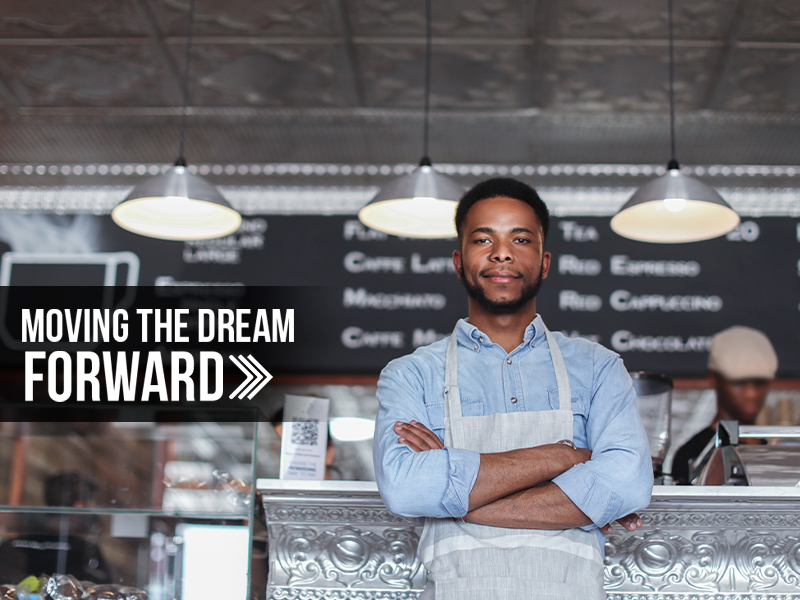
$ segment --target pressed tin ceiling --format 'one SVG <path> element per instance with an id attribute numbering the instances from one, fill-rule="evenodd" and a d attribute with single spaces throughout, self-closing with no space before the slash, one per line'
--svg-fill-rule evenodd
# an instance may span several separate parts
<path id="1" fill-rule="evenodd" d="M 434 163 L 508 165 L 597 164 L 664 165 L 669 157 L 667 87 L 668 61 L 666 0 L 560 0 L 556 1 L 434 0 L 431 153 Z M 191 69 L 190 112 L 186 155 L 190 163 L 211 165 L 274 164 L 396 165 L 414 163 L 421 153 L 423 83 L 424 15 L 423 0 L 198 0 Z M 177 152 L 180 94 L 189 0 L 6 0 L 0 6 L 0 164 L 25 166 L 171 163 Z M 797 165 L 800 152 L 800 3 L 796 0 L 675 0 L 678 161 L 686 165 Z M 8 169 L 0 172 L 3 185 L 64 185 L 62 177 L 17 177 Z M 350 183 L 372 186 L 378 180 L 351 172 Z M 70 184 L 88 176 L 70 171 Z"/>

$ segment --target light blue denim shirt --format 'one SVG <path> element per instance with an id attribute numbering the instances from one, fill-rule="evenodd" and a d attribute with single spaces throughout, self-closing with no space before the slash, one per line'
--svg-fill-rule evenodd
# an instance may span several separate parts
<path id="1" fill-rule="evenodd" d="M 647 437 L 637 412 L 632 382 L 619 356 L 600 345 L 581 338 L 570 339 L 554 331 L 568 371 L 574 417 L 574 444 L 593 451 L 591 460 L 570 469 L 552 481 L 594 522 L 584 529 L 600 526 L 648 506 L 653 483 L 652 468 Z M 463 517 L 467 512 L 470 494 L 479 470 L 480 456 L 476 451 L 448 448 L 417 453 L 399 442 L 393 428 L 396 422 L 417 420 L 444 439 L 444 375 L 447 338 L 390 362 L 381 373 L 377 394 L 379 405 L 373 449 L 377 483 L 386 507 L 393 513 L 409 517 Z M 522 344 L 509 353 L 464 319 L 457 323 L 458 359 L 458 380 L 464 416 L 477 416 L 503 412 L 554 410 L 559 406 L 556 379 L 541 317 L 537 316 L 526 330 Z"/>

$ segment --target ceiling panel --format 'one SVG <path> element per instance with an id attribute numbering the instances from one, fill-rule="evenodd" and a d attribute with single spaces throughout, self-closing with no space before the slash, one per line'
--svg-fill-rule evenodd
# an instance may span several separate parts
<path id="1" fill-rule="evenodd" d="M 610 111 L 668 111 L 668 52 L 666 48 L 633 45 L 607 46 L 576 46 L 556 46 L 552 48 L 556 57 L 553 78 L 555 82 L 554 106 L 563 110 Z M 707 88 L 709 70 L 719 61 L 719 48 L 697 47 L 693 48 L 681 47 L 676 49 L 675 90 L 676 108 L 689 111 L 698 108 Z"/>
<path id="2" fill-rule="evenodd" d="M 267 2 L 254 0 L 196 0 L 194 35 L 202 36 L 329 36 L 340 34 L 331 0 L 271 0 Z M 190 0 L 146 0 L 160 31 L 167 36 L 185 36 L 187 32 Z"/>
<path id="3" fill-rule="evenodd" d="M 735 68 L 731 70 L 720 91 L 724 94 L 724 108 L 728 110 L 746 110 L 799 113 L 800 109 L 800 48 L 793 50 L 767 50 L 746 48 L 736 50 Z"/>
<path id="4" fill-rule="evenodd" d="M 529 79 L 528 57 L 525 48 L 517 45 L 483 45 L 477 46 L 447 45 L 436 47 L 432 62 L 431 91 L 431 106 L 453 108 L 501 108 L 522 107 L 527 105 L 527 83 Z M 415 45 L 385 44 L 368 44 L 358 46 L 357 53 L 367 105 L 377 107 L 424 107 L 424 47 Z"/>
<path id="5" fill-rule="evenodd" d="M 555 37 L 568 38 L 635 39 L 665 39 L 668 35 L 667 1 L 643 0 L 561 0 L 554 4 Z M 694 2 L 675 1 L 674 19 L 675 37 L 681 39 L 724 40 L 735 16 L 737 2 L 733 0 L 699 0 Z"/>
<path id="6" fill-rule="evenodd" d="M 140 36 L 145 34 L 135 0 L 83 0 L 76 2 L 61 0 L 4 0 L 0 6 L 0 37 L 16 39 L 33 37 L 42 38 Z"/>
<path id="7" fill-rule="evenodd" d="M 758 2 L 754 2 L 753 17 L 744 24 L 742 35 L 743 40 L 776 41 L 800 43 L 800 3 L 796 0 L 764 0 Z"/>
<path id="8" fill-rule="evenodd" d="M 172 80 L 162 67 L 162 62 L 152 46 L 143 44 L 123 45 L 19 46 L 5 47 L 0 58 L 0 75 L 23 106 L 161 106 L 172 103 Z"/>
<path id="9" fill-rule="evenodd" d="M 523 2 L 511 0 L 461 0 L 457 2 L 432 2 L 433 23 L 432 28 L 435 36 L 456 37 L 473 36 L 479 38 L 503 37 L 508 36 L 523 37 L 529 34 L 535 2 Z M 425 4 L 423 0 L 344 0 L 348 9 L 350 26 L 353 35 L 366 37 L 425 36 Z"/>
<path id="10" fill-rule="evenodd" d="M 342 106 L 353 103 L 352 82 L 342 74 L 347 72 L 346 56 L 341 46 L 328 44 L 280 45 L 229 44 L 199 44 L 193 47 L 191 104 L 199 106 L 314 106 L 319 107 Z M 171 46 L 173 58 L 177 62 L 184 59 L 185 49 L 182 45 Z"/>

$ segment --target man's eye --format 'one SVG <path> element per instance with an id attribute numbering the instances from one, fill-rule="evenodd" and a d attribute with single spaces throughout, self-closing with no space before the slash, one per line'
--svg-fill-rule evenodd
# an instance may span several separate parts
<path id="1" fill-rule="evenodd" d="M 515 240 L 519 243 L 529 243 L 532 241 L 527 238 L 517 238 L 517 240 Z"/>

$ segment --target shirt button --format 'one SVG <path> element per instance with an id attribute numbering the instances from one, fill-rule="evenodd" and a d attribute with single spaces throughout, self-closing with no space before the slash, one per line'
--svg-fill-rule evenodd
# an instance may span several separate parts
<path id="1" fill-rule="evenodd" d="M 479 346 L 477 345 L 476 346 L 475 344 L 474 349 L 476 352 L 479 348 Z"/>
<path id="2" fill-rule="evenodd" d="M 530 345 L 532 349 L 533 348 L 535 347 L 535 346 L 534 342 L 532 341 Z"/>
<path id="3" fill-rule="evenodd" d="M 483 336 L 480 336 L 478 339 L 479 342 L 482 343 L 483 343 L 484 339 Z"/>
<path id="4" fill-rule="evenodd" d="M 515 397 L 513 397 L 510 399 L 511 403 L 517 403 L 517 398 Z"/>
<path id="5" fill-rule="evenodd" d="M 507 364 L 512 364 L 512 360 L 509 358 L 507 358 Z"/>

